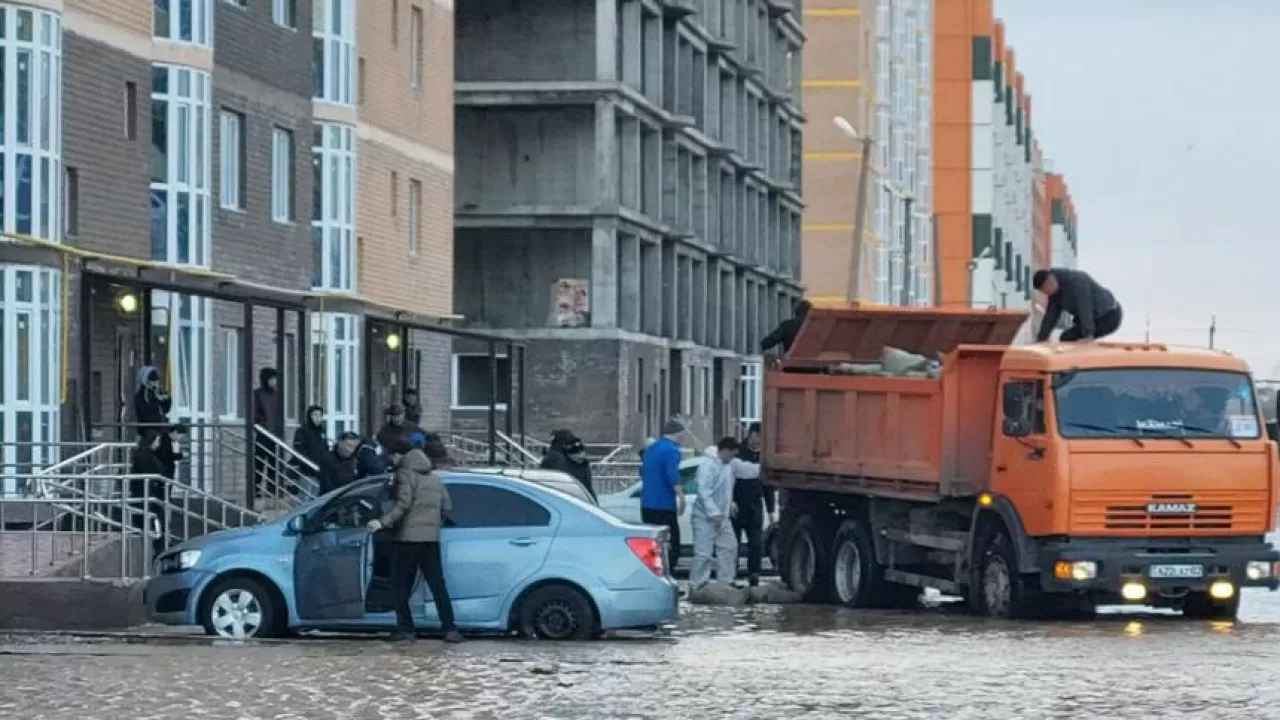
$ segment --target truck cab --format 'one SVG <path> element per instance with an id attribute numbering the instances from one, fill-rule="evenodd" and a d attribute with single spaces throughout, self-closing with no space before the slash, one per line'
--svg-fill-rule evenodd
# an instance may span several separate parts
<path id="1" fill-rule="evenodd" d="M 967 598 L 973 609 L 999 617 L 1027 616 L 1057 607 L 1092 607 L 1116 602 L 1168 606 L 1199 617 L 1234 617 L 1241 587 L 1277 588 L 1276 553 L 1264 537 L 1276 525 L 1277 447 L 1266 433 L 1247 365 L 1227 352 L 1114 342 L 1010 344 L 1027 316 L 1020 312 L 852 307 L 813 308 L 787 357 L 766 375 L 763 463 L 770 482 L 784 491 L 780 562 L 783 579 L 810 599 L 858 606 L 911 603 L 927 586 Z M 889 354 L 903 351 L 934 360 L 910 372 L 890 372 Z"/>

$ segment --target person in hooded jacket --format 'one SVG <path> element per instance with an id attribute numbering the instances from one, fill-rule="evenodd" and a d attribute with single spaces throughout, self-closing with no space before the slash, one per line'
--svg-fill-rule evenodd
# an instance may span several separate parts
<path id="1" fill-rule="evenodd" d="M 277 389 L 278 373 L 274 368 L 266 367 L 259 371 L 259 386 L 253 391 L 253 420 L 255 425 L 261 427 L 279 439 L 283 440 L 284 426 L 281 399 Z M 276 463 L 278 459 L 272 449 L 270 441 L 265 439 L 254 443 L 255 461 L 255 477 L 262 494 L 268 496 L 273 495 L 277 492 Z"/>
<path id="2" fill-rule="evenodd" d="M 420 403 L 419 396 L 416 388 L 409 387 L 405 389 L 402 395 L 402 402 L 405 412 L 405 418 L 408 423 L 419 426 L 421 422 L 422 407 Z"/>
<path id="3" fill-rule="evenodd" d="M 157 536 L 153 541 L 153 551 L 156 555 L 163 551 L 165 544 L 165 515 L 163 507 L 164 487 L 163 481 L 151 478 L 165 476 L 164 462 L 160 456 L 160 450 L 164 442 L 163 434 L 156 429 L 145 429 L 132 451 L 130 462 L 130 475 L 151 477 L 135 477 L 129 481 L 129 493 L 131 509 L 129 522 L 135 529 L 146 530 L 147 511 L 151 512 L 155 521 Z"/>
<path id="4" fill-rule="evenodd" d="M 293 449 L 302 457 L 312 462 L 317 468 L 317 472 L 323 474 L 326 465 L 331 457 L 329 441 L 325 433 L 324 418 L 324 409 L 317 405 L 311 405 L 307 410 L 305 421 L 295 431 L 292 444 Z"/>
<path id="5" fill-rule="evenodd" d="M 584 444 L 575 434 L 568 430 L 556 430 L 540 464 L 540 468 L 563 472 L 577 479 L 584 487 L 594 500 L 597 497 L 592 484 L 592 475 Z"/>
<path id="6" fill-rule="evenodd" d="M 432 596 L 444 635 L 445 642 L 456 643 L 463 639 L 454 625 L 454 614 L 444 575 L 441 547 L 441 532 L 452 509 L 449 493 L 439 474 L 433 472 L 433 463 L 422 450 L 413 447 L 408 437 L 397 435 L 387 448 L 395 462 L 394 483 L 394 504 L 383 516 L 368 523 L 368 528 L 372 533 L 391 529 L 394 539 L 392 570 L 392 583 L 396 592 L 396 630 L 391 640 L 413 640 L 415 628 L 409 603 L 418 573 L 422 573 Z"/>
<path id="7" fill-rule="evenodd" d="M 148 365 L 138 369 L 138 388 L 133 399 L 133 413 L 138 436 L 144 436 L 147 430 L 160 431 L 162 427 L 168 423 L 168 413 L 172 406 L 172 399 L 159 388 L 159 371 L 153 366 Z"/>

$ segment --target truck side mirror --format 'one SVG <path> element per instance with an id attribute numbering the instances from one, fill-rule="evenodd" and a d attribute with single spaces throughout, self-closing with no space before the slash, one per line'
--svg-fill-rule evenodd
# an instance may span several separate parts
<path id="1" fill-rule="evenodd" d="M 1014 417 L 1006 417 L 1003 422 L 1003 434 L 1009 437 L 1019 438 L 1023 438 L 1030 435 L 1030 428 L 1029 423 L 1022 419 Z"/>

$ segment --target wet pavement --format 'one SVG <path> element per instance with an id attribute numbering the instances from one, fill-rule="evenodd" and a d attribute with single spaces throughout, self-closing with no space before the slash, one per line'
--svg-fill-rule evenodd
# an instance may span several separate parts
<path id="1" fill-rule="evenodd" d="M 1196 622 L 1153 612 L 1106 612 L 1093 622 L 1007 623 L 980 620 L 952 610 L 927 609 L 892 613 L 795 606 L 734 609 L 684 606 L 679 625 L 664 632 L 579 644 L 550 645 L 506 639 L 476 639 L 455 647 L 427 639 L 404 647 L 366 638 L 331 638 L 238 644 L 197 640 L 182 635 L 134 633 L 126 637 L 11 636 L 0 640 L 0 718 L 97 720 L 202 718 L 319 720 L 327 718 L 887 718 L 1280 718 L 1280 594 L 1248 591 L 1239 623 Z"/>

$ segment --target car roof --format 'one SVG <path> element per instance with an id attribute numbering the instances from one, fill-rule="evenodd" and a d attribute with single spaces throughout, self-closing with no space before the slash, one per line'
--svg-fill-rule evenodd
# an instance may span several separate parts
<path id="1" fill-rule="evenodd" d="M 559 471 L 539 468 L 505 467 L 493 467 L 491 468 L 456 468 L 452 471 L 464 475 L 498 476 L 523 480 L 542 486 L 554 488 L 590 504 L 596 503 L 581 482 L 567 473 Z"/>

